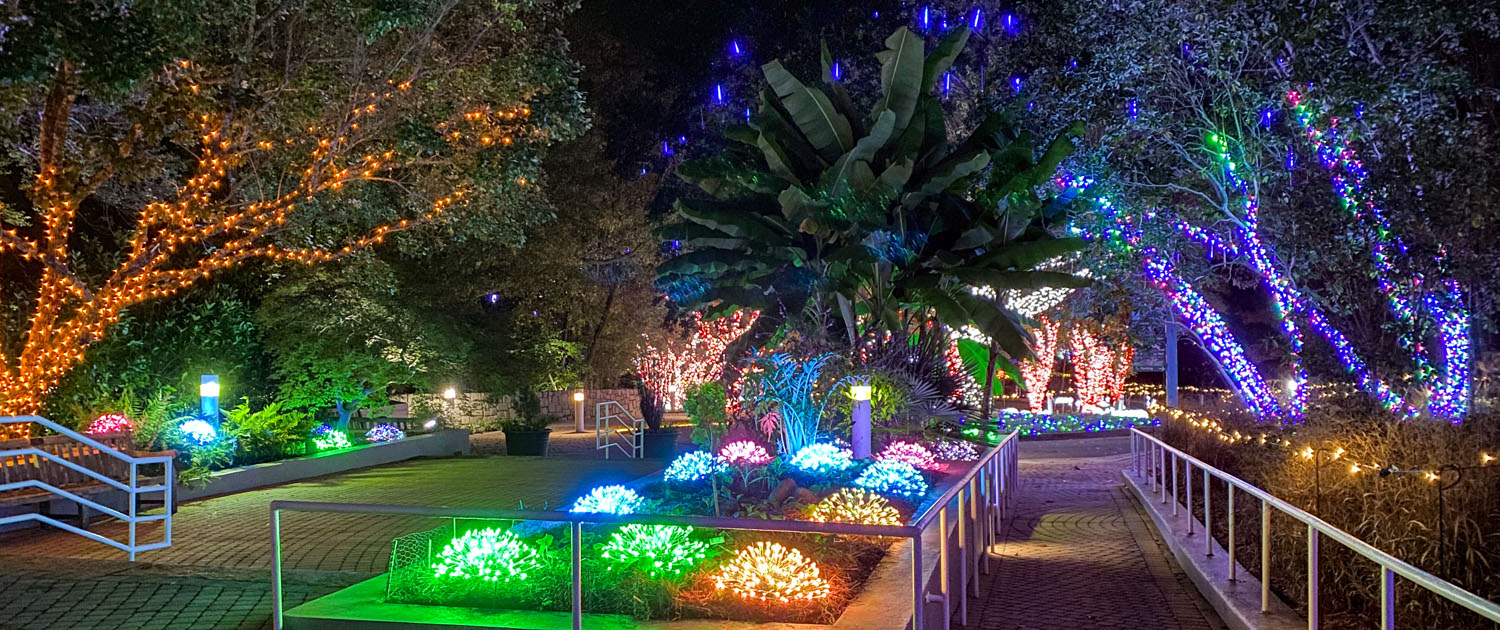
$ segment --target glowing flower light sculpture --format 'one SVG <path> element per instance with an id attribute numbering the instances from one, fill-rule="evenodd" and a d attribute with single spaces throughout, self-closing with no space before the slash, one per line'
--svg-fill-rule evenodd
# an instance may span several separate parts
<path id="1" fill-rule="evenodd" d="M 218 437 L 218 433 L 215 427 L 209 422 L 199 419 L 191 419 L 179 424 L 178 430 L 186 440 L 199 446 L 205 446 L 215 441 Z"/>
<path id="2" fill-rule="evenodd" d="M 974 461 L 978 459 L 980 454 L 978 448 L 974 443 L 963 440 L 944 440 L 936 443 L 934 447 L 934 453 L 938 459 L 952 461 Z"/>
<path id="3" fill-rule="evenodd" d="M 379 443 L 397 441 L 406 437 L 406 433 L 392 423 L 380 423 L 373 427 L 365 433 L 366 439 L 371 442 Z"/>
<path id="4" fill-rule="evenodd" d="M 821 577 L 818 566 L 798 550 L 762 540 L 740 550 L 732 561 L 724 565 L 714 578 L 716 589 L 722 591 L 727 590 L 745 599 L 787 603 L 813 600 L 828 597 L 830 590 L 829 583 Z"/>
<path id="5" fill-rule="evenodd" d="M 462 579 L 501 583 L 508 583 L 527 579 L 530 571 L 537 569 L 542 561 L 536 550 L 519 539 L 514 533 L 493 528 L 467 531 L 444 546 L 432 567 L 435 578 Z"/>
<path id="6" fill-rule="evenodd" d="M 932 451 L 921 445 L 907 441 L 899 441 L 890 444 L 876 456 L 876 460 L 882 462 L 897 461 L 906 463 L 918 469 L 931 471 L 941 469 Z"/>
<path id="7" fill-rule="evenodd" d="M 584 496 L 576 500 L 570 511 L 576 513 L 592 513 L 633 514 L 641 508 L 644 502 L 643 498 L 634 490 L 622 485 L 610 485 L 597 487 Z"/>
<path id="8" fill-rule="evenodd" d="M 99 434 L 131 431 L 134 427 L 133 423 L 124 415 L 115 413 L 107 413 L 95 418 L 89 425 L 85 432 L 91 434 Z"/>
<path id="9" fill-rule="evenodd" d="M 351 447 L 352 443 L 344 432 L 337 430 L 325 423 L 315 427 L 312 433 L 312 439 L 315 446 L 319 451 L 334 450 Z"/>
<path id="10" fill-rule="evenodd" d="M 883 497 L 873 492 L 848 488 L 844 488 L 822 500 L 812 508 L 809 518 L 815 522 L 836 522 L 871 525 L 902 525 L 901 514 Z"/>
<path id="11" fill-rule="evenodd" d="M 670 482 L 688 483 L 702 480 L 710 476 L 727 471 L 729 466 L 723 459 L 711 453 L 704 451 L 693 451 L 684 454 L 673 460 L 664 473 L 664 478 Z"/>
<path id="12" fill-rule="evenodd" d="M 824 474 L 846 470 L 854 466 L 851 451 L 828 443 L 815 443 L 802 448 L 791 459 L 791 465 L 806 472 Z"/>
<path id="13" fill-rule="evenodd" d="M 927 493 L 928 485 L 918 469 L 906 461 L 892 461 L 878 461 L 867 468 L 852 482 L 856 486 L 880 493 L 905 497 L 914 500 Z"/>
<path id="14" fill-rule="evenodd" d="M 758 444 L 745 440 L 727 443 L 720 449 L 720 456 L 723 460 L 732 465 L 760 465 L 770 462 L 772 458 L 766 450 Z"/>
<path id="15" fill-rule="evenodd" d="M 612 534 L 609 541 L 602 547 L 601 556 L 611 562 L 610 569 L 634 567 L 653 579 L 678 578 L 707 557 L 712 545 L 723 540 L 705 541 L 693 538 L 694 527 L 630 524 Z"/>

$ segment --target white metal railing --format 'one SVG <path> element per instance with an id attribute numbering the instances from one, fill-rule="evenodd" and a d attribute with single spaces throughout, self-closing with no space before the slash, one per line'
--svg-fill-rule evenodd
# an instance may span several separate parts
<path id="1" fill-rule="evenodd" d="M 960 556 L 958 593 L 960 622 L 967 625 L 967 600 L 971 586 L 978 595 L 978 574 L 989 571 L 988 551 L 996 542 L 1003 517 L 1018 486 L 1018 432 L 1010 433 L 996 446 L 989 449 L 943 493 L 929 502 L 905 525 L 869 525 L 688 515 L 584 513 L 495 509 L 463 509 L 423 506 L 312 502 L 273 500 L 271 504 L 273 627 L 277 630 L 284 628 L 281 512 L 300 512 L 533 521 L 568 523 L 571 529 L 572 629 L 582 629 L 582 529 L 585 524 L 623 525 L 628 524 L 651 524 L 741 530 L 904 538 L 911 541 L 912 590 L 911 595 L 912 630 L 924 630 L 927 604 L 943 603 L 943 630 L 950 628 L 951 597 L 955 591 L 949 578 L 954 547 Z M 934 576 L 923 568 L 922 535 L 937 520 L 940 542 L 936 593 L 932 593 Z M 950 510 L 956 517 L 956 539 L 951 537 Z"/>
<path id="2" fill-rule="evenodd" d="M 605 401 L 596 404 L 595 424 L 596 434 L 596 449 L 603 451 L 607 460 L 612 449 L 618 449 L 630 458 L 640 458 L 643 452 L 645 423 L 643 418 L 634 418 L 622 404 L 617 401 Z M 625 435 L 629 448 L 612 438 L 622 431 Z"/>
<path id="3" fill-rule="evenodd" d="M 1492 621 L 1500 622 L 1500 606 L 1380 550 L 1307 512 L 1244 481 L 1207 464 L 1138 429 L 1131 429 L 1133 472 L 1137 479 L 1149 482 L 1151 491 L 1159 493 L 1163 502 L 1172 499 L 1174 516 L 1178 509 L 1178 468 L 1183 469 L 1186 505 L 1191 509 L 1194 467 L 1203 470 L 1202 494 L 1206 555 L 1212 556 L 1214 541 L 1210 527 L 1212 521 L 1210 481 L 1215 477 L 1227 485 L 1227 542 L 1224 547 L 1228 554 L 1229 580 L 1236 576 L 1235 495 L 1237 490 L 1260 501 L 1261 511 L 1261 613 L 1270 610 L 1270 524 L 1272 508 L 1304 524 L 1307 528 L 1308 598 L 1307 628 L 1315 630 L 1319 627 L 1319 541 L 1324 535 L 1379 566 L 1381 595 L 1380 617 L 1382 630 L 1394 630 L 1396 621 L 1396 575 L 1400 576 L 1420 587 L 1456 603 Z M 1190 531 L 1194 521 L 1190 509 L 1188 519 Z M 1142 457 L 1149 459 L 1142 470 Z M 1170 495 L 1165 486 L 1171 484 Z M 1167 479 L 1169 465 L 1171 480 Z"/>
<path id="4" fill-rule="evenodd" d="M 0 417 L 0 425 L 36 423 L 95 450 L 104 455 L 121 461 L 129 466 L 129 482 L 123 482 L 34 446 L 25 448 L 0 451 L 0 458 L 15 457 L 33 457 L 63 466 L 125 493 L 128 504 L 127 512 L 122 512 L 38 479 L 32 479 L 0 484 L 0 492 L 30 488 L 40 489 L 75 502 L 82 510 L 84 506 L 127 523 L 129 540 L 122 542 L 94 533 L 39 513 L 30 513 L 0 517 L 0 525 L 32 521 L 44 523 L 127 552 L 132 562 L 139 552 L 170 547 L 172 530 L 173 456 L 159 455 L 139 457 L 125 454 L 112 447 L 39 416 Z M 149 515 L 138 514 L 140 494 L 163 492 L 163 510 L 161 514 Z M 138 524 L 163 521 L 163 540 L 151 543 L 139 543 L 137 539 Z M 165 467 L 162 483 L 146 486 L 140 485 L 139 465 L 161 464 Z"/>

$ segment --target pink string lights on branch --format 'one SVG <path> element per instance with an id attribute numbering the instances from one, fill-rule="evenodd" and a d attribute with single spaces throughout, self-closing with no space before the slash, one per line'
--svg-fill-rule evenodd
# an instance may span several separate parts
<path id="1" fill-rule="evenodd" d="M 687 388 L 717 379 L 723 367 L 725 351 L 729 345 L 752 326 L 758 317 L 755 311 L 738 311 L 731 315 L 707 321 L 696 315 L 692 332 L 686 339 L 671 337 L 654 344 L 649 339 L 640 347 L 635 362 L 637 372 L 646 386 L 667 410 L 680 409 Z"/>
<path id="2" fill-rule="evenodd" d="M 1075 382 L 1079 404 L 1102 408 L 1113 407 L 1122 399 L 1124 379 L 1128 376 L 1134 348 L 1127 346 L 1117 351 L 1106 344 L 1102 338 L 1083 328 L 1073 328 L 1069 334 L 1069 344 L 1074 365 Z"/>

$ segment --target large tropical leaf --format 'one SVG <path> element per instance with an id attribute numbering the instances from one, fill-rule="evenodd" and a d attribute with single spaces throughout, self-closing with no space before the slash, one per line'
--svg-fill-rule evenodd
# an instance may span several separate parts
<path id="1" fill-rule="evenodd" d="M 857 190 L 860 188 L 851 186 L 851 175 L 859 164 L 864 164 L 867 172 L 869 168 L 869 162 L 878 150 L 888 142 L 894 129 L 895 117 L 892 112 L 887 111 L 881 113 L 872 126 L 869 134 L 859 139 L 854 148 L 840 157 L 829 171 L 823 184 L 829 195 L 836 198 L 850 192 L 851 187 Z"/>
<path id="2" fill-rule="evenodd" d="M 822 80 L 828 91 L 828 96 L 835 107 L 850 123 L 851 130 L 856 138 L 866 135 L 863 123 L 864 113 L 856 107 L 845 86 L 834 77 L 833 70 L 834 61 L 826 43 L 820 42 L 820 63 Z"/>
<path id="3" fill-rule="evenodd" d="M 830 99 L 821 90 L 805 85 L 783 67 L 779 61 L 772 61 L 761 67 L 767 81 L 781 102 L 782 107 L 789 113 L 793 122 L 817 152 L 826 159 L 831 159 L 852 149 L 854 142 L 849 122 L 845 116 L 837 111 Z"/>
<path id="4" fill-rule="evenodd" d="M 883 96 L 872 112 L 872 118 L 878 119 L 881 112 L 890 111 L 896 116 L 894 128 L 899 134 L 911 121 L 922 93 L 923 65 L 923 40 L 904 27 L 902 27 L 885 40 L 886 50 L 876 54 L 881 64 L 881 83 Z"/>
<path id="5" fill-rule="evenodd" d="M 971 31 L 968 27 L 964 26 L 942 38 L 925 59 L 922 85 L 924 91 L 929 91 L 934 89 L 940 77 L 946 73 L 965 46 L 970 36 Z"/>
<path id="6" fill-rule="evenodd" d="M 1046 238 L 1005 244 L 991 249 L 973 261 L 976 266 L 1003 269 L 1031 269 L 1043 262 L 1067 254 L 1081 250 L 1087 244 L 1083 240 L 1075 238 Z"/>
<path id="7" fill-rule="evenodd" d="M 762 242 L 773 243 L 784 239 L 786 234 L 784 226 L 779 225 L 771 219 L 746 210 L 743 205 L 730 202 L 721 202 L 700 199 L 694 200 L 680 199 L 673 205 L 680 215 L 692 222 L 721 232 L 730 237 L 747 239 Z"/>

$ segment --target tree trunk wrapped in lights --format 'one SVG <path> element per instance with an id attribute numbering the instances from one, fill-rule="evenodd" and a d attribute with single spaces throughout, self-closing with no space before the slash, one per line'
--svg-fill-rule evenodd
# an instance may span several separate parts
<path id="1" fill-rule="evenodd" d="M 1035 344 L 1035 359 L 1028 359 L 1022 362 L 1021 369 L 1025 383 L 1028 405 L 1031 412 L 1040 413 L 1045 410 L 1049 384 L 1055 365 L 1060 323 L 1048 318 L 1038 318 L 1039 327 L 1033 337 Z"/>

